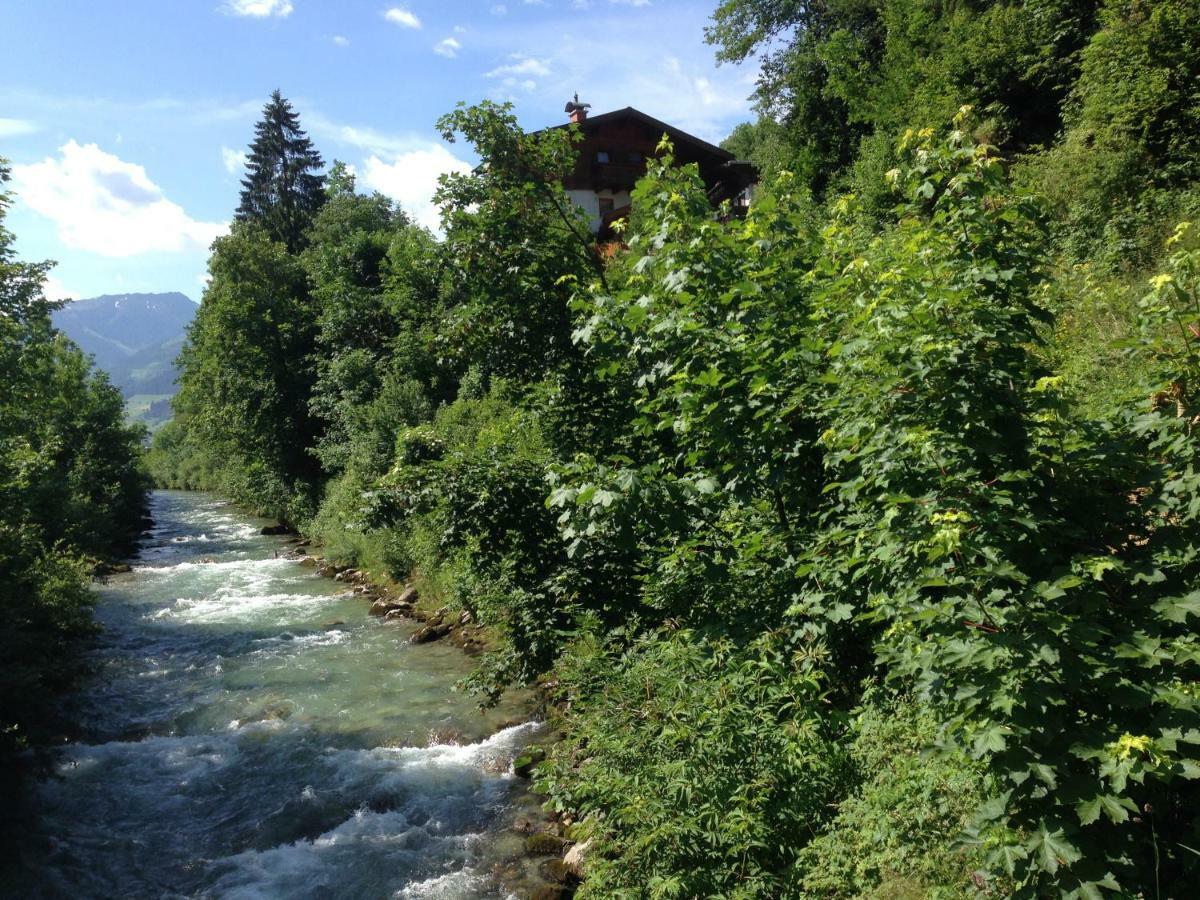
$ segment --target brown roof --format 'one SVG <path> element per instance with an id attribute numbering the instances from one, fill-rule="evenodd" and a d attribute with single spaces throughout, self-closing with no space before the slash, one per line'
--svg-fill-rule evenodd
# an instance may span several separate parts
<path id="1" fill-rule="evenodd" d="M 578 124 L 585 134 L 598 126 L 614 123 L 622 119 L 629 118 L 640 122 L 661 133 L 667 134 L 676 145 L 683 143 L 689 144 L 702 151 L 719 157 L 721 161 L 732 161 L 736 158 L 732 153 L 648 115 L 632 107 L 620 109 L 588 117 Z M 556 128 L 565 128 L 570 126 L 570 122 L 551 127 Z"/>

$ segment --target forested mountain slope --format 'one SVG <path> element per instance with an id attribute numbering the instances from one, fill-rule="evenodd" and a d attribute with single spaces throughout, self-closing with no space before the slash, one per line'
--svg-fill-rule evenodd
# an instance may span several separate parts
<path id="1" fill-rule="evenodd" d="M 52 315 L 53 324 L 94 359 L 96 366 L 106 372 L 130 404 L 133 417 L 155 425 L 170 416 L 170 410 L 165 401 L 176 393 L 178 372 L 174 362 L 182 347 L 186 330 L 196 313 L 197 305 L 182 293 L 106 295 L 74 301 L 59 308 Z M 156 414 L 148 408 L 156 401 L 159 405 Z"/>

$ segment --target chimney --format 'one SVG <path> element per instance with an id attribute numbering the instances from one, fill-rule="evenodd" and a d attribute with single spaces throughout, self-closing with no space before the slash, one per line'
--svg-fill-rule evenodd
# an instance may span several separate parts
<path id="1" fill-rule="evenodd" d="M 591 104 L 580 103 L 577 91 L 573 98 L 566 103 L 564 111 L 568 113 L 570 122 L 576 124 L 584 122 L 587 117 L 587 111 Z"/>

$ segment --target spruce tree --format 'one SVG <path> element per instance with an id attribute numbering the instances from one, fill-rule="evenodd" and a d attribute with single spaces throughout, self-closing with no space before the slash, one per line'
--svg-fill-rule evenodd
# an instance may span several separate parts
<path id="1" fill-rule="evenodd" d="M 264 108 L 262 118 L 255 127 L 256 137 L 251 146 L 236 219 L 260 223 L 272 238 L 285 244 L 292 253 L 303 248 L 304 233 L 325 200 L 324 177 L 320 172 L 324 162 L 299 124 L 298 115 L 287 100 L 276 89 Z"/>

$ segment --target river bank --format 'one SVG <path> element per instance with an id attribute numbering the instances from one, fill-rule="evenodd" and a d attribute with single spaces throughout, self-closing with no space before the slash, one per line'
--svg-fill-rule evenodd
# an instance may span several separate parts
<path id="1" fill-rule="evenodd" d="M 422 624 L 372 615 L 360 586 L 320 577 L 317 568 L 287 557 L 288 538 L 261 534 L 264 525 L 210 495 L 156 491 L 153 501 L 155 523 L 129 573 L 117 574 L 98 587 L 97 617 L 104 629 L 94 651 L 95 675 L 76 698 L 72 714 L 81 738 L 63 748 L 54 775 L 35 790 L 38 822 L 21 846 L 21 875 L 3 891 L 10 896 L 369 896 L 469 898 L 551 895 L 559 890 L 538 874 L 546 861 L 528 855 L 529 834 L 548 825 L 511 761 L 538 732 L 538 724 L 522 721 L 530 698 L 515 694 L 487 713 L 452 687 L 470 669 L 470 659 L 447 642 L 413 643 Z"/>

